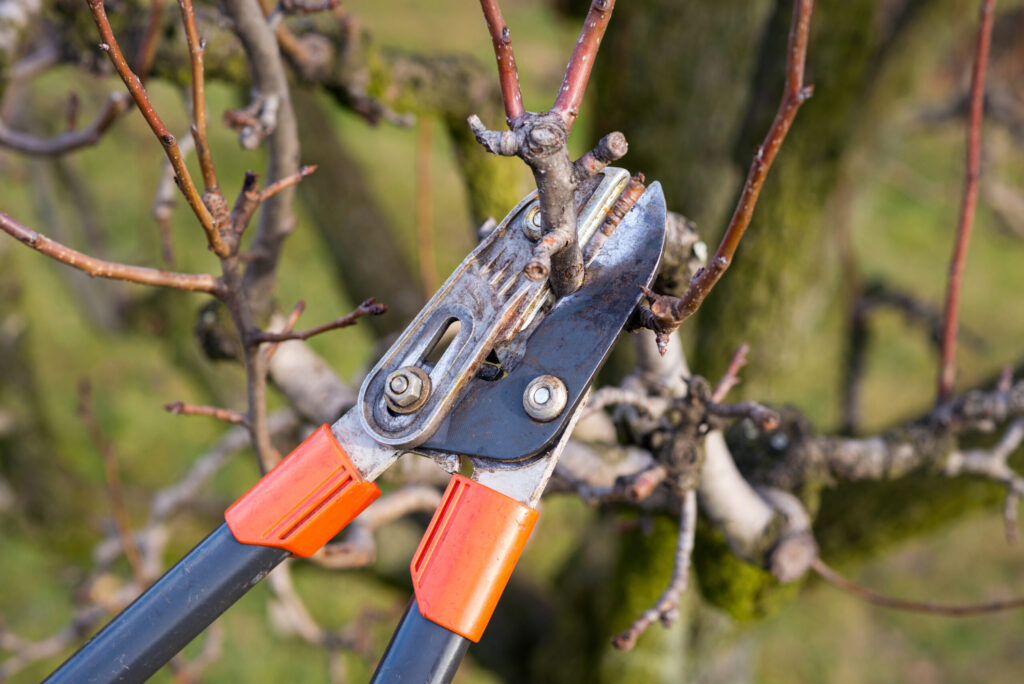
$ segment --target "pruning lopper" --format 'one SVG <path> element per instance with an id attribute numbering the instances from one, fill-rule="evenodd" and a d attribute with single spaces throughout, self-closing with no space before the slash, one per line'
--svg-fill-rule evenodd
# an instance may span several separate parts
<path id="1" fill-rule="evenodd" d="M 629 180 L 627 171 L 608 167 L 576 191 L 579 239 L 586 256 L 586 278 L 581 289 L 556 301 L 545 281 L 530 281 L 523 272 L 543 231 L 535 192 L 523 199 L 461 264 L 365 378 L 356 405 L 332 425 L 320 427 L 226 511 L 224 522 L 51 675 L 48 682 L 137 682 L 145 680 L 285 558 L 314 554 L 381 494 L 374 481 L 406 451 L 430 457 L 454 474 L 410 564 L 414 595 L 376 671 L 373 682 L 450 682 L 470 642 L 479 641 L 539 515 L 536 507 L 587 399 L 590 385 L 658 267 L 665 234 L 666 208 L 660 184 L 652 184 L 616 226 L 608 218 Z M 457 474 L 461 458 L 473 464 L 470 477 Z M 444 334 L 459 325 L 446 348 Z"/>

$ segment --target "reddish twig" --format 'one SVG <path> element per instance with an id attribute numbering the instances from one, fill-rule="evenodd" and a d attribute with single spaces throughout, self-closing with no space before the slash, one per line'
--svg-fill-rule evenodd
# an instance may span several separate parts
<path id="1" fill-rule="evenodd" d="M 691 280 L 687 292 L 680 298 L 656 294 L 644 288 L 650 302 L 650 315 L 645 317 L 644 325 L 653 329 L 659 335 L 659 346 L 664 347 L 668 335 L 695 312 L 732 262 L 735 252 L 751 220 L 759 195 L 772 164 L 789 130 L 799 108 L 813 93 L 813 86 L 804 86 L 803 81 L 813 0 L 798 0 L 795 4 L 788 42 L 786 80 L 783 97 L 772 124 L 762 145 L 757 147 L 739 200 L 720 244 L 709 264 L 700 269 Z"/>
<path id="2" fill-rule="evenodd" d="M 497 0 L 481 0 L 481 6 L 493 44 L 506 115 L 506 122 L 512 128 L 525 113 L 515 59 L 510 38 L 510 31 L 503 18 Z"/>
<path id="3" fill-rule="evenodd" d="M 219 193 L 217 179 L 211 153 L 208 145 L 205 94 L 205 82 L 203 60 L 206 42 L 199 37 L 196 25 L 192 0 L 178 0 L 189 50 L 192 81 L 192 104 L 194 125 L 193 132 L 197 155 L 206 191 Z"/>
<path id="4" fill-rule="evenodd" d="M 151 0 L 145 33 L 135 57 L 135 71 L 144 82 L 148 76 L 154 60 L 159 39 L 163 8 L 163 0 Z"/>
<path id="5" fill-rule="evenodd" d="M 552 109 L 561 115 L 570 132 L 578 115 L 578 111 L 587 85 L 600 43 L 608 25 L 616 0 L 594 0 L 585 19 L 571 57 L 568 63 L 561 88 Z"/>
<path id="6" fill-rule="evenodd" d="M 106 101 L 102 109 L 89 125 L 77 130 L 71 130 L 51 138 L 43 138 L 10 129 L 0 121 L 0 146 L 5 148 L 32 155 L 45 156 L 58 156 L 85 147 L 95 145 L 128 107 L 131 101 L 128 97 L 122 94 L 112 94 Z"/>
<path id="7" fill-rule="evenodd" d="M 778 413 L 762 405 L 752 401 L 745 401 L 734 404 L 721 404 L 709 400 L 705 405 L 709 414 L 720 417 L 729 418 L 748 418 L 762 430 L 772 430 L 779 426 L 780 419 Z"/>
<path id="8" fill-rule="evenodd" d="M 211 417 L 232 424 L 247 424 L 245 416 L 239 412 L 223 408 L 204 405 L 198 405 L 190 404 L 179 401 L 164 404 L 164 409 L 173 415 L 202 416 Z"/>
<path id="9" fill-rule="evenodd" d="M 291 332 L 305 308 L 305 301 L 299 300 L 293 308 L 288 317 L 282 329 L 277 332 L 286 333 Z M 270 343 L 264 350 L 264 359 L 265 363 L 269 363 L 270 359 L 275 355 L 280 343 Z"/>
<path id="10" fill-rule="evenodd" d="M 257 190 L 258 175 L 250 171 L 246 172 L 242 187 L 230 215 L 230 225 L 233 232 L 236 236 L 241 236 L 246 229 L 257 207 L 268 199 L 286 188 L 293 186 L 316 170 L 316 165 L 308 165 L 302 167 L 297 171 L 271 184 L 261 191 Z"/>
<path id="11" fill-rule="evenodd" d="M 969 106 L 969 117 L 964 188 L 955 246 L 949 268 L 939 379 L 936 400 L 941 404 L 951 396 L 956 370 L 955 364 L 960 296 L 964 268 L 975 216 L 981 170 L 981 130 L 983 115 L 986 71 L 994 17 L 995 0 L 982 0 L 980 12 L 977 47 L 973 68 Z"/>
<path id="12" fill-rule="evenodd" d="M 140 79 L 132 71 L 128 65 L 113 34 L 102 0 L 87 0 L 91 12 L 103 42 L 100 46 L 108 55 L 133 98 L 137 106 L 162 146 L 175 171 L 179 187 L 203 228 L 210 246 L 217 255 L 222 258 L 229 256 L 230 251 L 215 228 L 213 216 L 200 196 L 197 190 L 178 147 L 175 137 L 171 134 L 155 110 Z"/>
<path id="13" fill-rule="evenodd" d="M 93 408 L 91 384 L 86 380 L 80 380 L 78 387 L 79 402 L 78 412 L 86 427 L 92 442 L 101 455 L 103 461 L 107 495 L 110 502 L 112 516 L 117 530 L 119 540 L 138 587 L 143 588 L 148 584 L 141 559 L 141 555 L 133 534 L 124 499 L 120 476 L 119 463 L 112 444 L 106 439 Z"/>
<path id="14" fill-rule="evenodd" d="M 86 255 L 48 238 L 21 224 L 0 211 L 0 228 L 28 246 L 56 260 L 67 264 L 92 276 L 189 291 L 209 293 L 219 297 L 223 294 L 221 280 L 209 274 L 186 274 L 107 261 Z"/>
<path id="15" fill-rule="evenodd" d="M 922 602 L 887 596 L 856 583 L 841 575 L 817 557 L 812 563 L 811 568 L 823 579 L 836 586 L 873 604 L 894 609 L 952 617 L 965 617 L 981 615 L 1007 610 L 1024 608 L 1024 598 L 1019 598 L 995 601 L 984 603 L 959 605 L 941 604 L 930 602 Z"/>
<path id="16" fill-rule="evenodd" d="M 375 303 L 375 298 L 371 297 L 364 301 L 354 310 L 348 314 L 328 323 L 302 331 L 276 332 L 259 331 L 250 335 L 247 340 L 248 344 L 255 345 L 270 342 L 282 342 L 292 340 L 306 340 L 316 335 L 353 325 L 362 317 L 368 315 L 381 315 L 387 311 L 387 306 Z"/>
<path id="17" fill-rule="evenodd" d="M 749 346 L 747 343 L 743 343 L 735 352 L 725 373 L 716 386 L 711 396 L 711 402 L 720 403 L 732 388 L 740 382 L 738 374 L 741 368 L 746 365 Z"/>

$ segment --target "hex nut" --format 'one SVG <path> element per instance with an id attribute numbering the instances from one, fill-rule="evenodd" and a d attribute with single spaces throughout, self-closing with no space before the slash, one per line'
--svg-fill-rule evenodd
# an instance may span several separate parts
<path id="1" fill-rule="evenodd" d="M 523 405 L 526 412 L 532 419 L 541 422 L 548 422 L 558 417 L 563 411 L 567 403 L 568 395 L 565 384 L 558 378 L 552 375 L 543 375 L 535 378 L 527 385 L 523 395 Z"/>
<path id="2" fill-rule="evenodd" d="M 385 380 L 385 401 L 389 409 L 396 413 L 405 414 L 415 412 L 425 403 L 430 394 L 431 382 L 426 372 L 416 366 L 406 366 L 390 373 Z"/>
<path id="3" fill-rule="evenodd" d="M 542 215 L 538 204 L 534 204 L 527 212 L 522 222 L 522 229 L 525 236 L 532 241 L 536 241 L 540 239 L 543 233 Z"/>

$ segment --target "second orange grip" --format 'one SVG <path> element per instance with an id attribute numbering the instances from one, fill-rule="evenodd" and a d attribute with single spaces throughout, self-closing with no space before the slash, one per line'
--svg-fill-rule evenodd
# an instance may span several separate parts
<path id="1" fill-rule="evenodd" d="M 426 618 L 474 642 L 480 639 L 538 518 L 537 511 L 507 496 L 462 476 L 456 474 L 451 480 L 442 500 L 411 562 L 411 570 L 416 599 L 421 613 Z"/>

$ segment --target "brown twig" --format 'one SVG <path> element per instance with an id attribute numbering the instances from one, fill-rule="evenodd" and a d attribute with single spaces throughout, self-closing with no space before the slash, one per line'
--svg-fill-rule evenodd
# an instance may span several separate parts
<path id="1" fill-rule="evenodd" d="M 678 619 L 680 597 L 688 585 L 690 562 L 694 546 L 697 518 L 696 491 L 691 489 L 683 495 L 680 513 L 680 524 L 672 578 L 668 586 L 652 607 L 639 616 L 629 628 L 612 639 L 613 647 L 622 650 L 632 649 L 640 635 L 657 620 L 667 629 Z"/>
<path id="2" fill-rule="evenodd" d="M 285 322 L 284 327 L 278 332 L 287 333 L 292 331 L 299 318 L 305 309 L 305 304 L 304 300 L 299 300 L 293 308 Z M 264 359 L 268 364 L 278 349 L 280 343 L 269 343 L 264 350 Z"/>
<path id="3" fill-rule="evenodd" d="M 247 424 L 245 416 L 237 411 L 213 406 L 188 404 L 180 401 L 177 401 L 164 404 L 164 409 L 170 413 L 175 415 L 198 416 L 205 416 L 214 418 L 232 424 Z"/>
<path id="4" fill-rule="evenodd" d="M 731 389 L 740 382 L 739 375 L 740 369 L 747 364 L 747 355 L 749 351 L 749 344 L 743 343 L 735 352 L 725 373 L 716 386 L 711 396 L 711 401 L 717 403 L 722 402 Z"/>
<path id="5" fill-rule="evenodd" d="M 95 145 L 128 107 L 131 101 L 126 95 L 120 93 L 110 95 L 101 110 L 89 125 L 76 130 L 69 130 L 59 135 L 49 138 L 44 138 L 10 129 L 0 121 L 0 146 L 5 148 L 32 155 L 43 156 L 58 156 L 85 147 Z"/>
<path id="6" fill-rule="evenodd" d="M 0 229 L 32 248 L 56 260 L 71 266 L 92 276 L 188 291 L 209 293 L 219 297 L 223 294 L 222 282 L 211 274 L 186 274 L 107 261 L 86 255 L 48 238 L 21 224 L 0 211 Z"/>
<path id="7" fill-rule="evenodd" d="M 140 79 L 132 71 L 128 65 L 113 34 L 102 0 L 87 0 L 90 9 L 103 42 L 100 46 L 108 55 L 122 79 L 140 111 L 161 144 L 175 171 L 179 187 L 203 228 L 211 249 L 221 258 L 227 257 L 231 251 L 222 239 L 214 224 L 214 218 L 199 194 L 189 173 L 175 138 L 169 131 L 155 110 Z"/>
<path id="8" fill-rule="evenodd" d="M 958 321 L 961 287 L 974 219 L 981 173 L 981 130 L 983 115 L 986 71 L 994 17 L 995 0 L 982 0 L 981 5 L 976 54 L 972 73 L 966 158 L 966 173 L 956 241 L 949 268 L 941 359 L 936 401 L 941 404 L 951 396 L 956 373 L 956 356 Z"/>
<path id="9" fill-rule="evenodd" d="M 510 38 L 510 31 L 503 18 L 497 0 L 481 0 L 481 6 L 493 44 L 506 115 L 506 123 L 512 128 L 525 113 L 515 59 Z"/>
<path id="10" fill-rule="evenodd" d="M 643 288 L 650 302 L 651 315 L 643 322 L 658 334 L 660 347 L 664 346 L 663 340 L 698 309 L 708 294 L 730 265 L 736 250 L 751 220 L 759 195 L 772 164 L 789 130 L 799 108 L 813 93 L 813 86 L 804 86 L 803 81 L 813 0 L 798 0 L 795 4 L 789 36 L 787 54 L 786 81 L 782 100 L 763 144 L 757 147 L 739 200 L 723 237 L 711 261 L 694 275 L 683 298 L 659 295 Z"/>
<path id="11" fill-rule="evenodd" d="M 163 7 L 163 0 L 151 0 L 145 32 L 135 58 L 135 71 L 144 82 L 148 78 L 153 63 L 159 41 Z"/>
<path id="12" fill-rule="evenodd" d="M 205 188 L 208 193 L 219 193 L 217 178 L 211 153 L 208 144 L 203 57 L 205 50 L 205 41 L 200 38 L 197 31 L 192 0 L 178 0 L 180 10 L 189 49 L 192 81 L 192 104 L 194 125 L 193 136 Z"/>
<path id="13" fill-rule="evenodd" d="M 600 43 L 608 25 L 616 0 L 594 0 L 583 23 L 580 34 L 568 63 L 562 84 L 552 110 L 562 116 L 568 131 L 572 130 L 587 85 Z"/>
<path id="14" fill-rule="evenodd" d="M 292 340 L 306 340 L 316 335 L 333 330 L 353 325 L 362 317 L 368 315 L 381 315 L 387 311 L 387 306 L 375 303 L 375 298 L 371 297 L 364 301 L 353 311 L 328 323 L 302 331 L 292 331 L 275 333 L 264 331 L 255 332 L 248 337 L 247 341 L 249 345 L 257 345 L 268 342 L 277 343 Z"/>
<path id="15" fill-rule="evenodd" d="M 148 584 L 141 559 L 141 555 L 132 532 L 131 524 L 126 509 L 121 482 L 119 463 L 112 444 L 106 439 L 93 408 L 91 384 L 86 380 L 80 380 L 78 387 L 79 402 L 78 413 L 84 422 L 92 442 L 101 455 L 103 461 L 107 495 L 120 542 L 136 583 L 140 590 Z"/>
<path id="16" fill-rule="evenodd" d="M 763 430 L 771 430 L 779 426 L 780 418 L 778 413 L 762 405 L 752 401 L 745 401 L 734 404 L 722 404 L 711 401 L 705 403 L 709 414 L 720 417 L 733 418 L 743 417 L 749 419 Z"/>
<path id="17" fill-rule="evenodd" d="M 922 602 L 887 596 L 856 583 L 841 575 L 819 558 L 813 561 L 811 568 L 823 579 L 832 584 L 873 604 L 894 609 L 952 617 L 967 617 L 987 614 L 1007 610 L 1024 608 L 1024 598 L 1018 598 L 974 604 L 956 605 Z"/>

